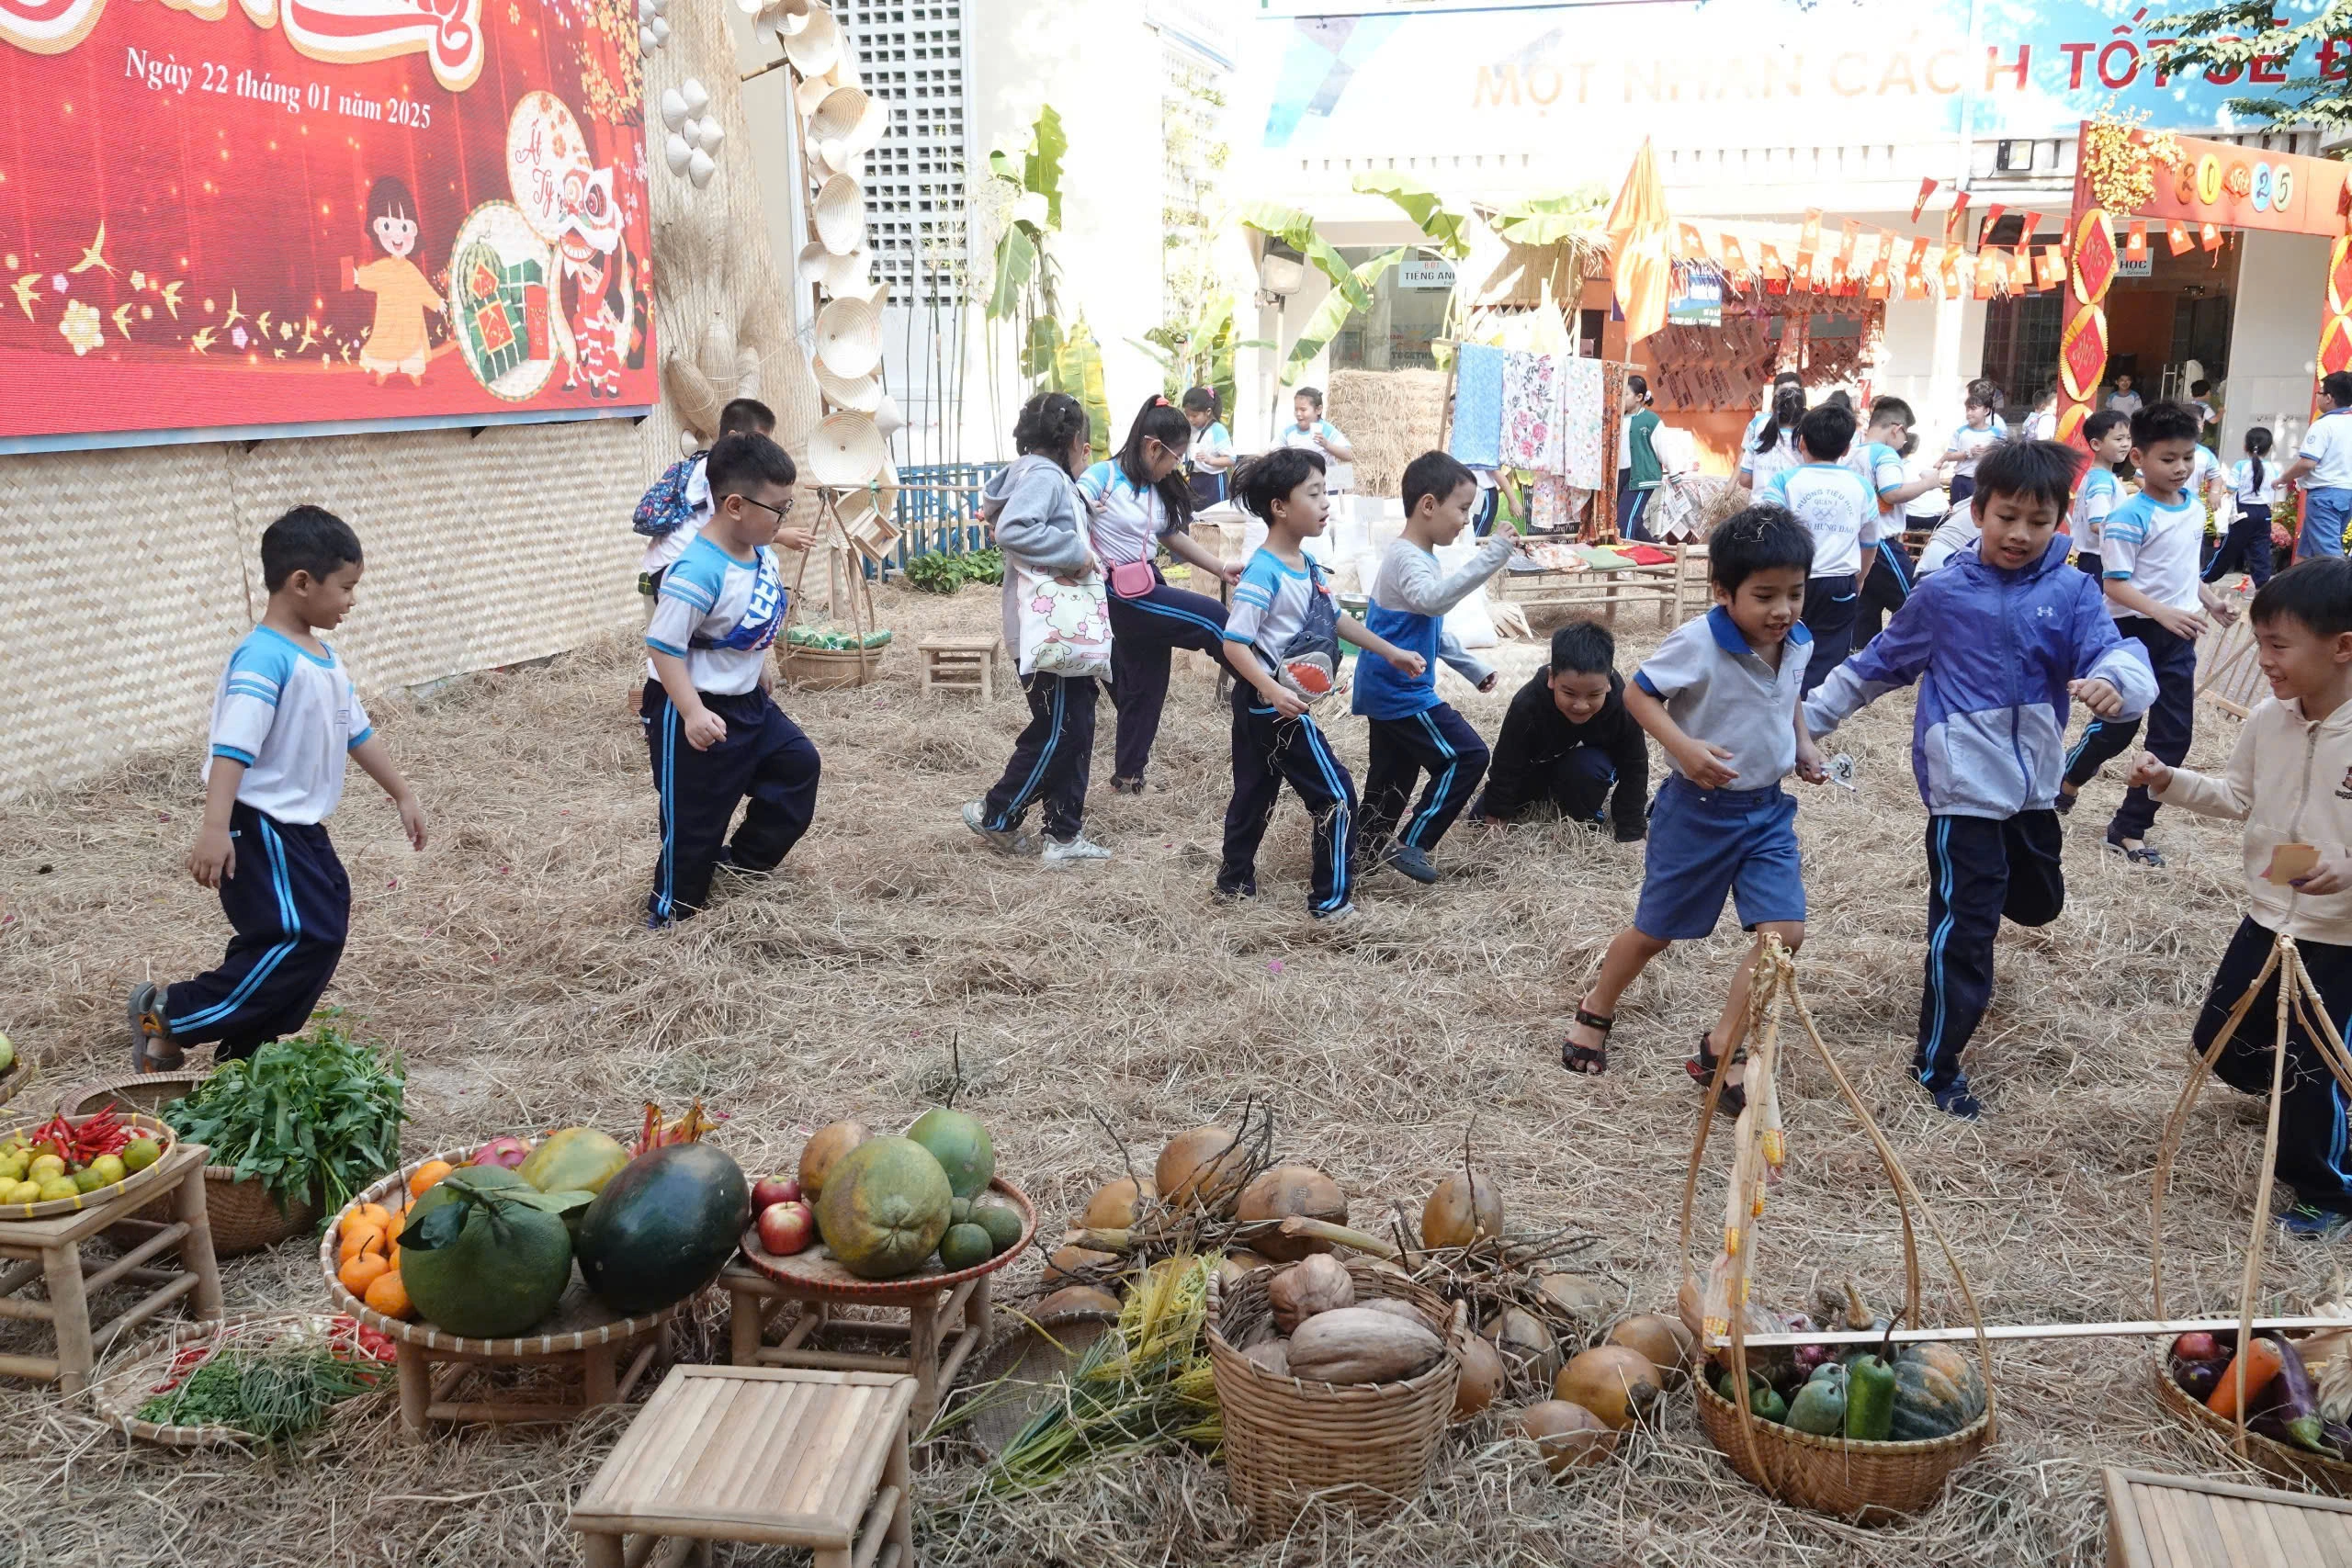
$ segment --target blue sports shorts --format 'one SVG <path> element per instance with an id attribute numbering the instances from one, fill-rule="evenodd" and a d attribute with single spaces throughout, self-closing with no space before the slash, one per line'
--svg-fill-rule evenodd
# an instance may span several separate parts
<path id="1" fill-rule="evenodd" d="M 1804 921 L 1807 910 L 1795 825 L 1796 799 L 1779 785 L 1749 790 L 1702 790 L 1676 773 L 1662 785 L 1653 805 L 1646 847 L 1645 878 L 1634 922 L 1641 933 L 1659 941 L 1686 941 L 1707 937 L 1716 928 L 1727 894 L 1735 898 L 1743 930 L 1771 922 Z"/>

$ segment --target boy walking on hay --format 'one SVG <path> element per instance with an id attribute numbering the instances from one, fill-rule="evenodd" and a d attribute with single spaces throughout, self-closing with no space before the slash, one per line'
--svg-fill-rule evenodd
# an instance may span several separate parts
<path id="1" fill-rule="evenodd" d="M 214 1042 L 218 1059 L 249 1056 L 263 1044 L 302 1029 L 334 973 L 348 930 L 350 886 L 323 824 L 340 799 L 347 755 L 390 795 L 414 849 L 425 842 L 422 808 L 372 728 L 345 668 L 316 632 L 334 629 L 350 611 L 363 568 L 360 542 L 346 524 L 319 507 L 300 505 L 268 525 L 259 547 L 269 599 L 262 623 L 233 649 L 217 688 L 211 724 L 203 822 L 187 864 L 198 884 L 217 890 L 234 934 L 218 968 L 164 988 L 147 983 L 135 987 L 127 1002 L 135 1071 L 170 1072 L 184 1065 L 186 1046 Z"/>
<path id="2" fill-rule="evenodd" d="M 792 506 L 796 468 L 788 455 L 764 435 L 737 434 L 719 440 L 706 464 L 714 509 L 701 532 L 663 576 L 656 610 L 645 631 L 651 677 L 644 685 L 641 716 L 661 807 L 662 844 L 646 923 L 657 930 L 704 908 L 718 866 L 756 876 L 773 872 L 810 826 L 821 768 L 817 748 L 772 700 L 770 650 L 786 620 L 786 598 L 772 540 L 803 551 L 812 543 L 805 531 L 780 527 Z M 738 802 L 750 801 L 730 844 L 726 836 Z"/>
<path id="3" fill-rule="evenodd" d="M 2259 664 L 2274 694 L 2245 720 L 2224 774 L 2211 778 L 2143 754 L 2130 779 L 2164 804 L 2245 823 L 2244 857 L 2249 908 L 2223 953 L 2192 1036 L 2197 1053 L 2207 1050 L 2284 933 L 2296 941 L 2303 967 L 2340 1036 L 2352 1018 L 2352 560 L 2322 556 L 2300 563 L 2264 584 L 2250 607 Z M 2275 1171 L 2297 1199 L 2281 1224 L 2290 1234 L 2325 1238 L 2352 1225 L 2352 1149 L 2347 1149 L 2347 1115 L 2352 1100 L 2333 1076 L 2300 1010 L 2290 1021 Z M 2273 1079 L 2279 979 L 2271 977 L 2215 1062 L 2217 1076 L 2243 1092 L 2267 1096 Z"/>
<path id="4" fill-rule="evenodd" d="M 1804 721 L 1816 740 L 1885 692 L 1921 681 L 1915 722 L 1914 772 L 1928 812 L 1929 928 L 1915 1068 L 1940 1111 L 1969 1120 L 1981 1112 L 1960 1059 L 1991 997 L 1994 942 L 2003 917 L 2022 926 L 2046 926 L 2063 909 L 2062 835 L 2055 807 L 2070 695 L 2104 719 L 2137 716 L 2154 698 L 2156 681 L 2143 651 L 2119 635 L 2095 581 L 2067 567 L 2069 542 L 2055 532 L 2071 499 L 2080 455 L 2054 442 L 2022 442 L 1996 446 L 1980 460 L 1971 505 L 1980 536 L 1973 547 L 1920 583 L 1881 636 L 1830 677 L 1804 705 Z"/>

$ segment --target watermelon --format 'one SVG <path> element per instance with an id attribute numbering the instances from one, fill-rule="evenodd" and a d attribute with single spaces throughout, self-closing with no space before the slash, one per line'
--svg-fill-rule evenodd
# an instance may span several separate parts
<path id="1" fill-rule="evenodd" d="M 639 1156 L 613 1175 L 580 1220 L 577 1250 L 582 1274 L 591 1291 L 611 1309 L 628 1316 L 660 1311 L 707 1286 L 734 1252 L 751 1218 L 749 1181 L 734 1160 L 707 1142 L 669 1145 Z"/>
<path id="2" fill-rule="evenodd" d="M 947 1231 L 954 1195 L 945 1169 L 923 1145 L 907 1137 L 871 1138 L 841 1156 L 829 1171 L 816 1211 L 820 1233 L 834 1258 L 849 1271 L 864 1279 L 894 1279 L 915 1271 L 928 1258 Z"/>
<path id="3" fill-rule="evenodd" d="M 909 1127 L 906 1136 L 930 1152 L 946 1173 L 955 1197 L 967 1202 L 987 1190 L 994 1175 L 995 1164 L 992 1138 L 979 1120 L 947 1107 L 933 1107 Z M 951 1205 L 951 1223 L 959 1223 L 964 1216 L 953 1213 Z"/>

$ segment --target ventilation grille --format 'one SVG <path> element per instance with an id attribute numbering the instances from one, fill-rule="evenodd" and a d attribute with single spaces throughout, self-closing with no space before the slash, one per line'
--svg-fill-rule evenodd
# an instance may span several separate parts
<path id="1" fill-rule="evenodd" d="M 833 15 L 855 46 L 864 89 L 889 107 L 889 132 L 866 157 L 866 209 L 874 276 L 889 284 L 891 304 L 901 306 L 954 305 L 959 297 L 966 251 L 966 90 L 964 77 L 964 5 L 958 0 L 924 4 L 883 3 L 879 0 L 834 0 Z"/>

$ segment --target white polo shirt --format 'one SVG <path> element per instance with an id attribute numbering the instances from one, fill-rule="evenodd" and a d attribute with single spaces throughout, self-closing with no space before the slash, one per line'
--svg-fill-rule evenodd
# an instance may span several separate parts
<path id="1" fill-rule="evenodd" d="M 2313 421 L 2300 448 L 2300 456 L 2314 460 L 2315 467 L 2305 481 L 2306 489 L 2352 489 L 2352 410 L 2335 410 Z"/>

